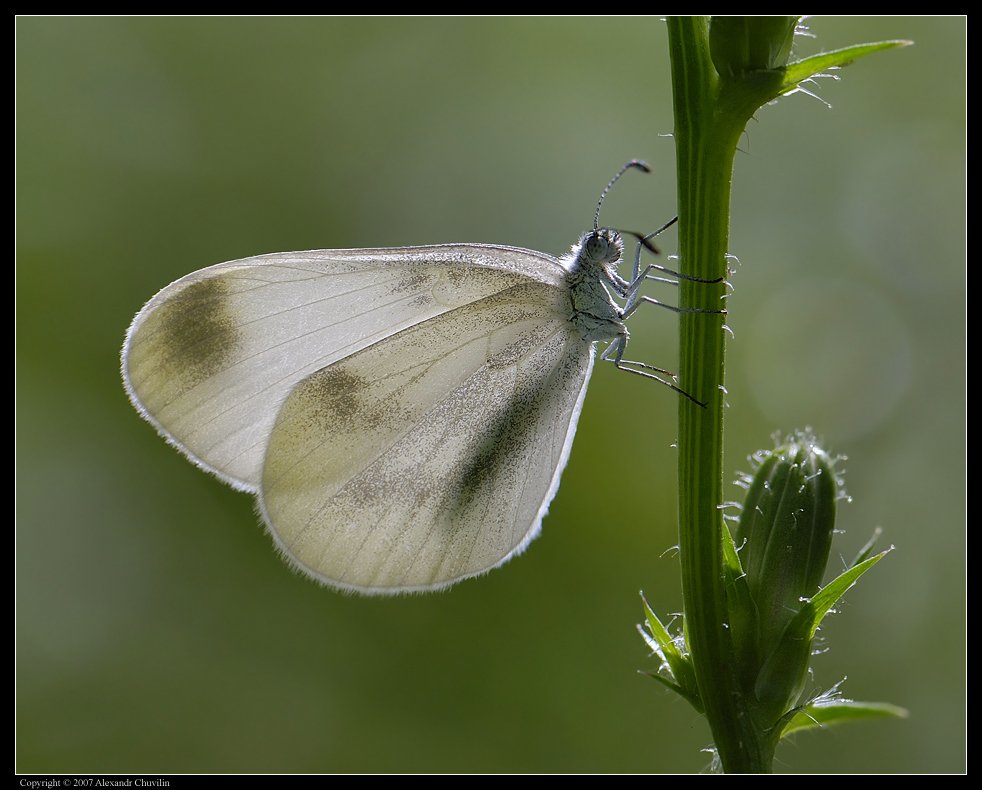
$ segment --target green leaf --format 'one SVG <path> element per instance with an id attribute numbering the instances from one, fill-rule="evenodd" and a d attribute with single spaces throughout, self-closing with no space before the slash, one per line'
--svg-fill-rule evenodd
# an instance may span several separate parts
<path id="1" fill-rule="evenodd" d="M 881 42 L 855 45 L 819 54 L 788 64 L 784 70 L 780 93 L 786 93 L 794 89 L 803 81 L 827 70 L 845 66 L 862 57 L 880 51 L 910 45 L 914 42 L 907 40 L 893 40 Z"/>
<path id="2" fill-rule="evenodd" d="M 686 660 L 667 630 L 655 613 L 651 609 L 643 595 L 642 599 L 649 631 L 656 641 L 657 645 L 657 652 L 672 666 L 673 662 Z"/>
<path id="3" fill-rule="evenodd" d="M 649 673 L 663 682 L 690 702 L 697 711 L 702 713 L 704 709 L 701 701 L 693 667 L 688 656 L 682 653 L 668 631 L 650 607 L 642 594 L 643 605 L 650 637 L 639 628 L 650 648 L 664 660 L 672 674 L 674 682 L 655 673 Z"/>
<path id="4" fill-rule="evenodd" d="M 782 738 L 796 732 L 864 719 L 877 718 L 905 718 L 909 715 L 906 709 L 891 704 L 838 699 L 831 701 L 817 700 L 803 706 L 792 715 L 780 736 Z"/>
<path id="5" fill-rule="evenodd" d="M 888 549 L 848 569 L 827 585 L 809 601 L 795 619 L 795 629 L 800 635 L 807 629 L 807 638 L 812 639 L 819 625 L 826 615 L 847 590 L 851 588 L 862 575 L 887 555 L 893 549 Z"/>

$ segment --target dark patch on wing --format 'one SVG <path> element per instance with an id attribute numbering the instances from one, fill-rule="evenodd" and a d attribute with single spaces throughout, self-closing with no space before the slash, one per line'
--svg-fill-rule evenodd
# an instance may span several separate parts
<path id="1" fill-rule="evenodd" d="M 137 353 L 137 362 L 145 360 L 155 368 L 148 374 L 164 378 L 170 385 L 186 390 L 221 372 L 235 356 L 240 344 L 241 336 L 234 312 L 229 301 L 232 290 L 230 283 L 222 277 L 196 281 L 160 304 L 149 314 L 137 333 L 135 350 L 139 351 L 142 344 L 144 353 Z"/>
<path id="2" fill-rule="evenodd" d="M 329 366 L 310 376 L 302 385 L 303 408 L 298 412 L 310 415 L 310 430 L 348 432 L 361 428 L 376 428 L 395 414 L 395 408 L 389 402 L 372 397 L 371 392 L 372 382 L 347 370 L 343 361 Z"/>
<path id="3" fill-rule="evenodd" d="M 523 458 L 523 440 L 529 426 L 543 419 L 539 412 L 550 400 L 544 396 L 544 389 L 557 385 L 554 376 L 540 369 L 527 369 L 520 372 L 513 391 L 499 401 L 503 407 L 495 410 L 481 427 L 476 451 L 447 483 L 446 505 L 451 514 L 451 523 L 472 507 L 478 498 L 498 480 L 506 476 L 509 464 L 520 463 Z"/>

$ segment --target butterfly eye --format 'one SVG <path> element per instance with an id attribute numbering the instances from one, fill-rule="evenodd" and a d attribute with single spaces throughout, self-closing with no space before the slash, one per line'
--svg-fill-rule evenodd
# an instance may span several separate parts
<path id="1" fill-rule="evenodd" d="M 590 234 L 585 243 L 585 249 L 588 257 L 592 260 L 598 262 L 607 262 L 610 258 L 611 245 L 606 230 L 598 230 Z"/>

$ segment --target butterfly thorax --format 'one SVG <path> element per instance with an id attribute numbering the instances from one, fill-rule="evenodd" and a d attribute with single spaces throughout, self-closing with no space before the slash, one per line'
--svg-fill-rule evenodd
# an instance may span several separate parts
<path id="1" fill-rule="evenodd" d="M 584 339 L 590 341 L 602 341 L 611 340 L 626 333 L 621 309 L 614 300 L 606 284 L 617 276 L 616 268 L 622 257 L 623 243 L 616 231 L 602 228 L 585 234 L 562 261 L 567 270 L 566 279 L 570 294 L 571 312 L 569 319 Z"/>

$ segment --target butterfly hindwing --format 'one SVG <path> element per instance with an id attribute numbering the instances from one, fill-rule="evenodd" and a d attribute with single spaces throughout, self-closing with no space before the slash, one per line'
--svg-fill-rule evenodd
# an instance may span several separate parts
<path id="1" fill-rule="evenodd" d="M 266 452 L 260 495 L 261 510 L 280 548 L 300 569 L 326 583 L 363 592 L 390 592 L 438 588 L 497 566 L 534 538 L 565 464 L 593 360 L 592 345 L 575 332 L 569 320 L 569 291 L 524 279 L 516 285 L 414 325 L 308 376 L 294 387 L 279 412 Z"/>

